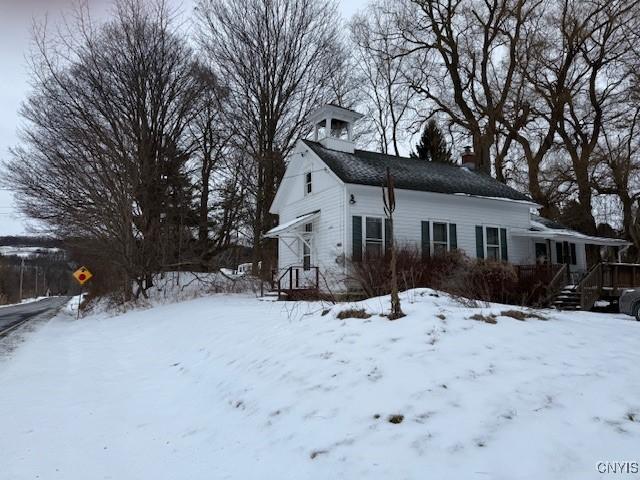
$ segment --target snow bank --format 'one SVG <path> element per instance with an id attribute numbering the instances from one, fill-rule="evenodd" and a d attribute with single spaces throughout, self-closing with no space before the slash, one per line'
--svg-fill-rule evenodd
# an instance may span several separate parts
<path id="1" fill-rule="evenodd" d="M 424 289 L 402 294 L 405 318 L 391 322 L 379 315 L 389 308 L 386 297 L 332 307 L 319 303 L 287 302 L 266 303 L 246 295 L 219 295 L 108 318 L 97 314 L 77 321 L 64 314 L 31 335 L 11 359 L 0 364 L 0 414 L 3 419 L 0 452 L 3 478 L 119 479 L 415 479 L 598 479 L 597 461 L 637 461 L 640 441 L 639 323 L 621 315 L 542 312 L 546 320 L 530 319 L 520 321 L 502 314 L 513 307 L 493 305 L 468 309 L 446 296 Z M 345 309 L 364 309 L 372 317 L 336 319 Z M 495 323 L 469 319 L 479 314 Z"/>
<path id="2" fill-rule="evenodd" d="M 92 315 L 110 315 L 123 314 L 134 309 L 145 309 L 157 306 L 190 300 L 217 293 L 250 293 L 257 297 L 260 290 L 259 280 L 251 276 L 231 277 L 221 272 L 209 273 L 181 272 L 168 272 L 154 276 L 154 286 L 147 291 L 147 299 L 142 297 L 122 305 L 120 298 L 114 299 L 107 297 L 93 298 L 89 304 L 82 305 L 81 316 Z"/>

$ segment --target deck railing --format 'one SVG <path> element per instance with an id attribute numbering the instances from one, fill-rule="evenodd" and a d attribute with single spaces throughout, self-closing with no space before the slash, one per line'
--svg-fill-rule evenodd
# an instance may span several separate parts
<path id="1" fill-rule="evenodd" d="M 601 287 L 604 289 L 612 289 L 616 294 L 618 290 L 628 288 L 635 288 L 640 287 L 640 264 L 610 263 L 604 263 L 602 266 L 602 283 Z"/>

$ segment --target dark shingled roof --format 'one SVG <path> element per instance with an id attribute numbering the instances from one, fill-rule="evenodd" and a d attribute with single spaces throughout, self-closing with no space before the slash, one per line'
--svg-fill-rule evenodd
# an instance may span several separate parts
<path id="1" fill-rule="evenodd" d="M 531 198 L 500 182 L 485 174 L 468 170 L 457 165 L 432 162 L 416 159 L 383 154 L 356 149 L 353 154 L 327 149 L 319 143 L 308 140 L 302 141 L 325 162 L 328 166 L 340 179 L 346 183 L 377 186 L 381 186 L 385 180 L 387 166 L 394 177 L 396 188 L 450 194 L 455 193 L 533 202 Z"/>
<path id="2" fill-rule="evenodd" d="M 540 223 L 546 227 L 550 229 L 559 230 L 571 230 L 570 228 L 558 222 L 542 217 L 538 215 L 532 214 L 531 217 L 532 220 Z"/>

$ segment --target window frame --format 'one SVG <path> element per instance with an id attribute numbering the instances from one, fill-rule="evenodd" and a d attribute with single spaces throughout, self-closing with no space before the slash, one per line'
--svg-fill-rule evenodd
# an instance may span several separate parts
<path id="1" fill-rule="evenodd" d="M 307 271 L 311 270 L 312 262 L 312 245 L 313 223 L 311 222 L 304 224 L 303 236 L 308 243 L 301 242 L 302 246 L 302 262 L 303 270 Z M 308 265 L 305 261 L 305 258 L 308 258 Z"/>
<path id="2" fill-rule="evenodd" d="M 459 224 L 447 220 L 435 219 L 431 219 L 422 220 L 429 223 L 429 250 L 430 248 L 429 256 L 436 256 L 436 245 L 440 246 L 445 245 L 445 242 L 435 240 L 435 229 L 434 231 L 435 224 L 445 225 L 445 229 L 446 245 L 445 252 L 450 252 L 453 250 L 451 244 L 451 225 L 455 225 L 457 230 Z"/>
<path id="3" fill-rule="evenodd" d="M 437 220 L 430 220 L 430 243 L 431 255 L 434 256 L 438 254 L 436 250 L 436 245 L 445 247 L 445 252 L 449 252 L 451 250 L 450 241 L 450 222 Z M 445 241 L 435 241 L 435 224 L 444 225 Z"/>
<path id="4" fill-rule="evenodd" d="M 373 244 L 374 243 L 380 245 L 380 251 L 379 256 L 383 256 L 385 252 L 385 246 L 386 242 L 385 235 L 385 217 L 381 216 L 363 215 L 362 230 L 363 257 L 366 258 L 368 255 L 367 247 L 371 238 Z M 368 220 L 375 220 L 380 222 L 380 239 L 376 239 L 368 237 L 367 232 L 367 226 Z"/>
<path id="5" fill-rule="evenodd" d="M 507 227 L 503 227 L 499 225 L 493 224 L 482 224 L 483 232 L 483 237 L 484 259 L 498 261 L 498 262 L 503 261 L 502 256 L 503 244 L 502 246 L 501 229 L 504 228 L 507 232 L 508 236 L 508 231 Z M 491 244 L 491 248 L 497 248 L 497 255 L 495 258 L 488 255 L 489 250 L 488 237 L 487 231 L 489 228 L 497 230 L 497 244 Z"/>
<path id="6" fill-rule="evenodd" d="M 311 169 L 306 169 L 304 175 L 304 196 L 312 195 L 313 191 L 313 178 Z"/>

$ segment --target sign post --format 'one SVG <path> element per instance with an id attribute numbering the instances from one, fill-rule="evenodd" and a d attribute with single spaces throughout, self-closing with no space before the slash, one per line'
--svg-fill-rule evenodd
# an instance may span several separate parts
<path id="1" fill-rule="evenodd" d="M 87 282 L 94 276 L 86 267 L 82 266 L 72 274 L 81 287 Z M 83 293 L 83 289 L 81 288 L 81 292 L 79 298 L 78 306 L 77 319 L 79 319 L 80 306 L 81 304 Z"/>

